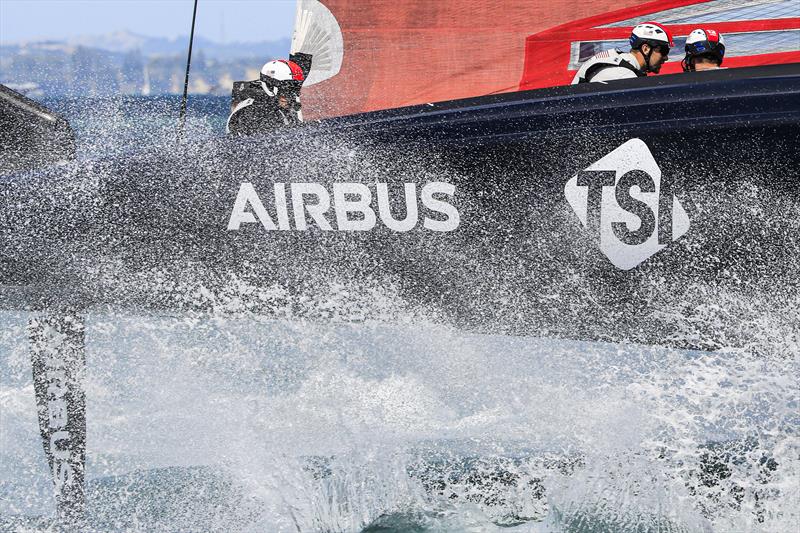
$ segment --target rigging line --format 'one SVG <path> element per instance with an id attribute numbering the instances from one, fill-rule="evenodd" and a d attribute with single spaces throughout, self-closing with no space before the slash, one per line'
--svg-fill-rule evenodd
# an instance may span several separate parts
<path id="1" fill-rule="evenodd" d="M 480 96 L 487 96 L 509 92 L 515 92 L 519 91 L 519 83 L 501 88 L 482 95 Z"/>
<path id="2" fill-rule="evenodd" d="M 193 40 L 195 27 L 196 16 L 198 0 L 194 0 L 194 4 L 189 44 L 186 70 L 184 88 L 180 111 L 180 116 L 178 133 L 177 137 L 179 144 L 182 140 L 185 122 L 187 104 L 188 92 L 189 76 L 191 60 Z"/>
<path id="3" fill-rule="evenodd" d="M 483 94 L 460 97 L 463 98 L 472 98 L 512 92 L 519 92 L 519 84 L 515 82 L 515 84 L 500 88 L 490 92 Z M 442 102 L 418 102 L 418 96 L 422 93 L 418 93 L 397 107 L 420 105 L 434 105 Z"/>

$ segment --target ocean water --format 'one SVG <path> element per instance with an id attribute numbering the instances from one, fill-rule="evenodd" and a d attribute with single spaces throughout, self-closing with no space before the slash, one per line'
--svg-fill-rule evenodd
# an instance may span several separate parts
<path id="1" fill-rule="evenodd" d="M 78 159 L 116 156 L 131 150 L 137 150 L 150 146 L 169 146 L 177 143 L 178 135 L 181 98 L 173 95 L 151 96 L 123 96 L 112 98 L 87 98 L 43 99 L 42 103 L 68 120 L 76 135 Z M 187 102 L 187 111 L 183 135 L 185 139 L 201 139 L 225 134 L 225 126 L 230 107 L 230 99 L 225 97 L 200 95 L 190 95 Z"/>
<path id="2" fill-rule="evenodd" d="M 99 314 L 87 316 L 88 489 L 90 525 L 97 531 L 491 531 L 503 526 L 522 531 L 786 531 L 797 520 L 798 416 L 796 361 L 773 362 L 740 351 L 692 352 L 653 347 L 467 334 L 432 324 L 331 324 L 223 318 L 128 317 Z M 48 516 L 53 513 L 52 486 L 40 442 L 25 336 L 25 313 L 2 314 L 1 468 L 0 509 L 6 523 L 27 523 L 19 516 Z M 723 468 L 726 475 L 709 483 L 710 468 Z"/>
<path id="3" fill-rule="evenodd" d="M 171 316 L 131 316 L 104 309 L 87 312 L 87 531 L 218 531 L 333 532 L 382 531 L 481 532 L 791 532 L 800 520 L 800 427 L 798 310 L 790 303 L 767 315 L 746 312 L 764 307 L 748 301 L 731 302 L 725 314 L 706 309 L 686 321 L 706 320 L 705 326 L 747 331 L 748 341 L 703 352 L 662 347 L 464 333 L 401 307 L 389 289 L 369 296 L 392 320 L 281 320 L 226 312 Z M 25 326 L 31 313 L 4 310 L 0 315 L 0 531 L 55 531 L 53 488 L 39 437 Z M 80 158 L 112 155 L 143 146 L 174 143 L 178 98 L 51 101 L 76 127 Z M 223 98 L 190 101 L 187 137 L 221 136 L 228 103 Z M 350 297 L 343 288 L 327 305 L 331 317 Z"/>

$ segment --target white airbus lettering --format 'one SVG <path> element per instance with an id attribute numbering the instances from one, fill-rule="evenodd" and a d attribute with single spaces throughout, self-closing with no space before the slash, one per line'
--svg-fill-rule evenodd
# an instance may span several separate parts
<path id="1" fill-rule="evenodd" d="M 240 184 L 227 227 L 231 231 L 240 230 L 243 225 L 259 223 L 266 231 L 285 230 L 307 231 L 313 226 L 324 231 L 370 231 L 380 222 L 390 230 L 400 232 L 410 231 L 418 226 L 420 217 L 416 183 L 402 183 L 402 201 L 393 197 L 401 192 L 399 185 L 390 187 L 387 183 L 374 183 L 376 195 L 366 183 L 337 182 L 332 185 L 332 193 L 321 183 L 273 183 L 273 203 L 265 205 L 252 183 L 245 182 Z M 442 182 L 430 182 L 422 186 L 419 199 L 426 211 L 421 228 L 438 232 L 448 232 L 456 230 L 460 223 L 460 215 L 452 200 L 457 192 L 454 185 Z M 290 228 L 290 219 L 295 223 Z M 377 198 L 377 206 L 372 205 Z"/>

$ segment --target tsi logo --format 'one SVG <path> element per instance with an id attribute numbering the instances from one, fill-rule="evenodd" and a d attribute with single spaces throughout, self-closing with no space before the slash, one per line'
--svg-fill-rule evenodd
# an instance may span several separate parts
<path id="1" fill-rule="evenodd" d="M 632 139 L 619 147 L 570 179 L 565 186 L 565 197 L 587 231 L 598 238 L 600 249 L 617 268 L 624 270 L 632 269 L 682 236 L 688 231 L 690 223 L 688 215 L 678 200 L 672 193 L 667 179 L 662 183 L 660 170 L 646 144 L 641 139 Z"/>

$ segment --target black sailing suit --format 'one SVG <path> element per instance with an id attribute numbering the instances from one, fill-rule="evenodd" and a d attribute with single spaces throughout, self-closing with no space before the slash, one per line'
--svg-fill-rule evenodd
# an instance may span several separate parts
<path id="1" fill-rule="evenodd" d="M 227 132 L 233 135 L 250 135 L 267 132 L 286 127 L 292 127 L 302 123 L 302 116 L 299 96 L 284 93 L 280 95 L 287 97 L 288 107 L 280 107 L 278 93 L 274 94 L 259 81 L 251 81 L 249 82 L 237 82 L 237 84 L 249 84 L 238 88 L 239 97 L 245 97 L 234 108 L 228 119 Z"/>

